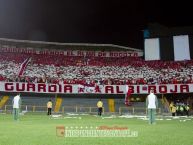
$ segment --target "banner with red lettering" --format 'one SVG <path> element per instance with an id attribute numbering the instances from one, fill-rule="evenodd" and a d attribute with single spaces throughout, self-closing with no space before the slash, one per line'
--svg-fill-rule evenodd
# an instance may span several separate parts
<path id="1" fill-rule="evenodd" d="M 131 92 L 131 94 L 148 94 L 152 88 L 153 89 L 154 89 L 155 94 L 159 94 L 176 93 L 192 93 L 193 91 L 193 84 L 178 84 L 158 85 L 128 85 L 130 86 L 124 85 L 101 85 L 94 87 L 86 87 L 79 85 L 64 84 L 64 85 L 53 84 L 27 83 L 7 82 L 0 82 L 0 91 L 3 92 L 20 92 L 39 93 L 50 93 L 69 94 L 90 93 L 90 94 L 94 93 L 95 94 L 126 94 L 128 90 L 128 88 Z"/>
<path id="2" fill-rule="evenodd" d="M 25 48 L 12 48 L 2 47 L 1 49 L 0 47 L 0 52 L 12 52 L 17 53 L 34 54 L 52 55 L 56 55 L 73 56 L 83 56 L 100 57 L 131 57 L 131 56 L 135 57 L 139 57 L 143 56 L 143 52 L 141 51 L 89 51 L 83 50 L 85 51 L 79 50 L 57 50 L 51 49 L 53 50 L 47 49 L 43 49 Z"/>

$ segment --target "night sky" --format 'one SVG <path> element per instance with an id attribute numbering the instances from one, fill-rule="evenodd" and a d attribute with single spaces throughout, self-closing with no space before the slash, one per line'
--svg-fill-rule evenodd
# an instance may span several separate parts
<path id="1" fill-rule="evenodd" d="M 55 42 L 74 43 L 107 43 L 133 47 L 136 48 L 142 49 L 143 45 L 143 32 L 142 30 L 146 28 L 148 23 L 159 23 L 168 27 L 181 26 L 188 26 L 193 25 L 192 5 L 189 0 L 177 1 L 172 1 L 169 3 L 163 0 L 146 1 L 142 0 L 109 0 L 111 1 L 103 0 L 49 0 L 0 0 L 0 38 L 9 38 L 31 40 L 35 40 Z"/>

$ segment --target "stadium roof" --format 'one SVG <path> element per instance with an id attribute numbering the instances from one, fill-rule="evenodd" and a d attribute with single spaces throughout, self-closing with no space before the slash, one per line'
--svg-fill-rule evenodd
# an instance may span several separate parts
<path id="1" fill-rule="evenodd" d="M 105 50 L 112 51 L 110 50 L 116 51 L 114 50 L 129 51 L 136 51 L 141 52 L 142 50 L 134 48 L 123 46 L 111 44 L 103 44 L 79 43 L 67 43 L 49 42 L 40 41 L 22 40 L 10 39 L 4 38 L 0 38 L 0 45 L 3 45 L 14 46 L 18 48 L 21 47 L 21 48 L 30 47 L 35 48 L 58 49 L 64 49 L 62 50 L 69 49 L 67 50 L 71 49 L 80 50 L 80 49 L 89 50 Z"/>
<path id="2" fill-rule="evenodd" d="M 173 36 L 180 35 L 193 35 L 193 26 L 189 26 L 177 27 L 169 27 L 162 25 L 158 23 L 152 23 L 148 24 L 148 29 L 150 33 L 150 37 L 152 38 L 163 37 Z"/>

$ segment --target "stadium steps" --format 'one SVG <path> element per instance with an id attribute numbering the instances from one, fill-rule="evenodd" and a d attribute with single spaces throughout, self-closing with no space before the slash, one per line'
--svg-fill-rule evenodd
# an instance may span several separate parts
<path id="1" fill-rule="evenodd" d="M 0 109 L 8 102 L 9 98 L 9 96 L 3 96 L 3 98 L 1 100 L 0 105 Z"/>
<path id="2" fill-rule="evenodd" d="M 114 99 L 108 99 L 108 102 L 109 112 L 115 112 L 115 103 Z"/>
<path id="3" fill-rule="evenodd" d="M 61 107 L 62 102 L 62 98 L 61 97 L 57 97 L 56 100 L 55 105 L 54 112 L 59 112 L 59 111 Z"/>
<path id="4" fill-rule="evenodd" d="M 166 97 L 164 96 L 163 98 L 162 96 L 161 103 L 163 107 L 164 112 L 170 113 L 168 112 L 170 112 L 169 103 Z"/>

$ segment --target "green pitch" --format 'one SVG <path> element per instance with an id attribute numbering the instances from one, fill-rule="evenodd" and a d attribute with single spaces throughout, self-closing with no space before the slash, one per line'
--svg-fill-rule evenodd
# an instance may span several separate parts
<path id="1" fill-rule="evenodd" d="M 32 114 L 26 114 L 20 117 L 20 121 L 14 121 L 12 115 L 8 114 L 0 114 L 0 145 L 193 145 L 193 118 L 185 119 L 184 118 L 168 120 L 164 117 L 163 120 L 157 120 L 155 125 L 149 125 L 147 120 L 145 120 L 134 118 L 123 118 L 115 117 L 117 118 L 112 118 L 108 116 L 104 116 L 104 118 L 91 115 L 74 116 L 70 116 L 66 115 L 60 118 L 53 119 L 43 114 L 36 115 Z M 128 127 L 132 131 L 137 131 L 139 136 L 135 137 L 70 137 L 58 137 L 56 134 L 56 126 L 75 127 L 86 127 L 109 126 Z"/>

